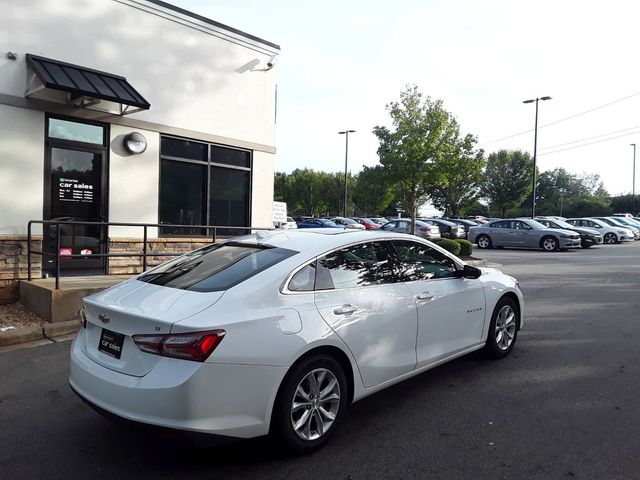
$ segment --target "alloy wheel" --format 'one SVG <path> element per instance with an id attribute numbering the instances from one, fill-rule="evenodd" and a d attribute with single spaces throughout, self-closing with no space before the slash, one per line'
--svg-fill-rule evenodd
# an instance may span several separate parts
<path id="1" fill-rule="evenodd" d="M 509 305 L 504 305 L 500 310 L 496 318 L 495 331 L 496 344 L 500 350 L 504 351 L 508 350 L 514 340 L 516 328 L 516 316 L 513 308 Z"/>
<path id="2" fill-rule="evenodd" d="M 341 394 L 338 380 L 332 371 L 324 368 L 319 368 L 310 372 L 301 380 L 296 389 L 292 400 L 290 414 L 291 424 L 296 434 L 305 441 L 315 440 L 323 436 L 332 426 L 339 411 Z"/>
<path id="3" fill-rule="evenodd" d="M 490 239 L 486 236 L 480 236 L 477 241 L 478 247 L 483 248 L 489 248 L 490 244 Z"/>
<path id="4" fill-rule="evenodd" d="M 608 244 L 612 244 L 616 243 L 617 239 L 614 233 L 607 233 L 604 237 L 604 243 Z"/>
<path id="5" fill-rule="evenodd" d="M 557 241 L 554 238 L 548 237 L 543 240 L 543 249 L 547 251 L 552 251 L 556 250 L 558 245 Z"/>

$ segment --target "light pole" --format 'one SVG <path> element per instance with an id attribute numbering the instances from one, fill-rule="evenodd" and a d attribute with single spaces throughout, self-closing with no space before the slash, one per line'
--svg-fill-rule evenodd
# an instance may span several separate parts
<path id="1" fill-rule="evenodd" d="M 526 104 L 535 102 L 536 107 L 535 114 L 534 142 L 533 168 L 532 183 L 532 203 L 531 218 L 535 218 L 536 194 L 536 187 L 537 181 L 536 177 L 537 143 L 538 117 L 538 104 L 539 100 L 546 101 L 552 98 L 549 96 L 543 96 L 545 97 L 540 97 L 523 101 Z"/>
<path id="2" fill-rule="evenodd" d="M 636 210 L 635 193 L 635 183 L 636 173 L 635 169 L 636 153 L 636 144 L 634 143 L 630 145 L 633 146 L 633 179 L 632 186 L 633 184 L 632 191 L 632 206 L 633 212 L 631 213 L 635 216 L 637 214 Z"/>
<path id="3" fill-rule="evenodd" d="M 345 162 L 344 183 L 344 187 L 343 208 L 343 217 L 346 217 L 347 205 L 347 179 L 348 157 L 348 145 L 349 133 L 355 133 L 355 130 L 347 130 L 338 132 L 340 134 L 344 134 L 346 142 L 345 143 Z"/>

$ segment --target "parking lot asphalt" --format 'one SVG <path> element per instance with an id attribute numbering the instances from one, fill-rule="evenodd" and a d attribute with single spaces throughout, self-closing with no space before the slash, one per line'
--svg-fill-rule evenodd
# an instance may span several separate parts
<path id="1" fill-rule="evenodd" d="M 321 478 L 354 479 L 399 478 L 440 479 L 640 479 L 640 399 L 640 242 L 555 253 L 519 250 L 479 250 L 473 254 L 519 279 L 526 301 L 526 328 L 521 331 L 514 352 L 504 360 L 489 361 L 474 353 L 353 404 L 341 429 L 324 449 L 305 457 L 291 458 L 283 455 L 265 438 L 216 447 L 196 446 L 187 441 L 113 423 L 96 414 L 73 394 L 67 384 L 69 342 L 2 353 L 0 359 L 0 475 L 5 479 L 182 478 L 310 479 Z"/>

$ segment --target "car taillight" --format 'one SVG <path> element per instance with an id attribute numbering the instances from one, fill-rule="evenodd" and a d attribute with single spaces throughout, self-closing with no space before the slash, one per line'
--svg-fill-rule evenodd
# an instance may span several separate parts
<path id="1" fill-rule="evenodd" d="M 139 349 L 147 353 L 168 357 L 197 361 L 202 362 L 207 359 L 223 338 L 226 332 L 223 330 L 213 330 L 209 331 L 193 332 L 188 333 L 155 335 L 153 334 L 139 334 L 132 337 Z"/>

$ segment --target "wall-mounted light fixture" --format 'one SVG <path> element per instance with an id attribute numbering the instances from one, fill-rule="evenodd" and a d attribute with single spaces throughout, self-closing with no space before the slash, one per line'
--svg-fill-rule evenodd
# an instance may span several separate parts
<path id="1" fill-rule="evenodd" d="M 129 153 L 134 154 L 140 154 L 144 152 L 147 147 L 147 141 L 145 137 L 141 133 L 137 132 L 131 132 L 124 137 L 123 142 L 123 146 Z"/>

